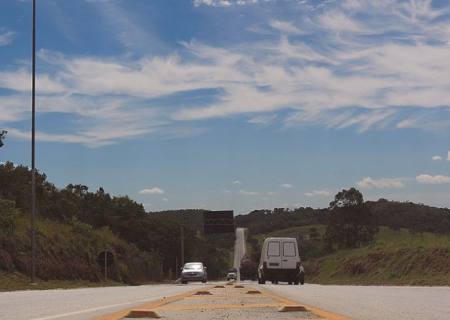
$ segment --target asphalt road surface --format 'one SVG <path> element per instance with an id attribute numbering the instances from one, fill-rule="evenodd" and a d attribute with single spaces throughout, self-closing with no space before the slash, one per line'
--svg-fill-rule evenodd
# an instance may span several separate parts
<path id="1" fill-rule="evenodd" d="M 204 287 L 202 284 L 176 285 L 171 284 L 159 285 L 134 286 L 120 287 L 91 288 L 62 290 L 44 290 L 26 291 L 0 292 L 0 320 L 79 320 L 90 319 L 94 316 L 112 312 L 136 306 L 148 301 L 156 300 L 165 297 Z"/>
<path id="2" fill-rule="evenodd" d="M 235 248 L 234 249 L 234 261 L 233 265 L 234 267 L 235 268 L 239 270 L 240 264 L 242 258 L 246 253 L 246 251 L 245 228 L 236 228 Z"/>
<path id="3" fill-rule="evenodd" d="M 303 286 L 275 285 L 268 284 L 260 287 L 270 290 L 287 298 L 320 308 L 348 316 L 353 319 L 374 320 L 450 320 L 450 287 L 430 287 L 366 286 L 327 286 L 307 284 Z M 257 284 L 251 284 L 257 287 Z"/>
<path id="4" fill-rule="evenodd" d="M 450 287 L 405 287 L 371 286 L 325 286 L 317 285 L 291 286 L 282 284 L 276 285 L 259 285 L 254 282 L 244 282 L 245 287 L 261 288 L 271 291 L 288 299 L 344 315 L 353 319 L 374 320 L 446 320 L 450 319 Z M 211 284 L 205 285 L 200 284 L 178 285 L 173 284 L 126 287 L 91 288 L 83 289 L 5 292 L 0 294 L 0 320 L 79 320 L 90 319 L 96 315 L 106 314 L 140 305 L 146 302 L 197 289 L 201 289 Z"/>

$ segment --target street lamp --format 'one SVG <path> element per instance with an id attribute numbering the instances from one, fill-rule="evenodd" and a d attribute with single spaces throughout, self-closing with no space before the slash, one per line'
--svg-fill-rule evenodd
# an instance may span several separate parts
<path id="1" fill-rule="evenodd" d="M 33 0 L 32 3 L 32 119 L 31 140 L 31 144 L 32 184 L 32 196 L 31 203 L 32 201 L 31 224 L 31 260 L 32 264 L 31 269 L 31 283 L 34 284 L 35 282 L 36 270 L 36 198 L 35 157 L 35 85 L 36 63 L 36 0 Z"/>

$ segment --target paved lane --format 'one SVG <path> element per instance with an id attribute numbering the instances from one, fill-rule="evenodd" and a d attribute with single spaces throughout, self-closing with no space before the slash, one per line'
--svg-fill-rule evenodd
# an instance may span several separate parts
<path id="1" fill-rule="evenodd" d="M 0 320 L 80 320 L 89 319 L 93 316 L 128 308 L 139 305 L 145 302 L 150 301 L 196 289 L 206 286 L 201 284 L 175 285 L 170 284 L 168 285 L 155 285 L 118 287 L 96 288 L 72 289 L 68 290 L 46 290 L 26 291 L 0 292 Z"/>
<path id="2" fill-rule="evenodd" d="M 246 253 L 246 245 L 245 232 L 245 228 L 236 228 L 235 234 L 236 238 L 235 240 L 234 255 L 234 260 L 233 267 L 239 270 L 240 264 L 243 257 Z"/>
<path id="3" fill-rule="evenodd" d="M 369 320 L 396 320 L 400 319 L 417 320 L 450 320 L 450 287 L 419 287 L 373 286 L 327 286 L 307 284 L 303 286 L 275 285 L 268 284 L 261 287 L 294 300 L 348 316 L 354 319 Z M 257 286 L 257 284 L 251 284 Z"/>

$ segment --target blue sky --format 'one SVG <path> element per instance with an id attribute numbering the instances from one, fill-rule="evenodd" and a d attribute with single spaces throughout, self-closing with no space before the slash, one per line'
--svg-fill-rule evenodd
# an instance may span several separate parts
<path id="1" fill-rule="evenodd" d="M 152 210 L 183 208 L 234 209 L 238 214 L 261 208 L 310 206 L 325 207 L 338 190 L 354 186 L 362 191 L 366 199 L 384 198 L 450 207 L 450 6 L 447 0 L 376 1 L 360 0 L 325 1 L 311 0 L 80 0 L 73 1 L 38 0 L 37 118 L 38 140 L 37 166 L 59 187 L 72 183 L 86 184 L 93 190 L 101 186 L 113 194 L 128 195 Z M 30 95 L 30 28 L 31 0 L 5 0 L 0 2 L 0 129 L 9 130 L 6 144 L 0 151 L 0 160 L 29 165 Z"/>

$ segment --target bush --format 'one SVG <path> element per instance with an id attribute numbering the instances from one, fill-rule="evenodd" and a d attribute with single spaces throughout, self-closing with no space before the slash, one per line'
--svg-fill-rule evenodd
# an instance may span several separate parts
<path id="1" fill-rule="evenodd" d="M 6 235 L 9 235 L 13 234 L 17 223 L 17 218 L 19 215 L 19 210 L 15 208 L 15 202 L 11 201 L 0 199 L 0 234 L 2 233 Z"/>

